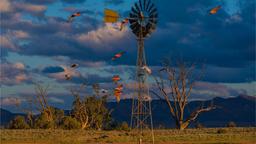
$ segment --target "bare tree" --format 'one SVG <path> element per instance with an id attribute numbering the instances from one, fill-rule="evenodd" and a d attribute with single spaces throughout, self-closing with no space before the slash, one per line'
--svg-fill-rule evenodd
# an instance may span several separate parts
<path id="1" fill-rule="evenodd" d="M 205 107 L 203 104 L 194 111 L 186 118 L 184 118 L 184 114 L 185 108 L 186 107 L 188 103 L 188 99 L 190 96 L 196 81 L 202 76 L 202 72 L 201 70 L 200 74 L 195 74 L 195 64 L 189 65 L 189 66 L 184 63 L 179 63 L 177 68 L 175 68 L 171 67 L 169 63 L 165 63 L 163 67 L 159 72 L 159 77 L 157 78 L 155 77 L 156 84 L 157 88 L 160 92 L 160 94 L 156 92 L 152 91 L 154 94 L 165 101 L 169 107 L 170 113 L 176 124 L 176 128 L 182 130 L 188 127 L 189 124 L 197 118 L 200 113 L 205 112 L 212 110 L 216 108 L 217 107 L 212 104 L 210 105 Z"/>
<path id="2" fill-rule="evenodd" d="M 35 83 L 35 87 L 36 99 L 37 105 L 36 105 L 38 110 L 43 114 L 45 114 L 48 122 L 54 121 L 53 120 L 53 116 L 51 108 L 48 104 L 47 98 L 49 89 L 49 85 L 45 86 L 45 87 L 39 84 L 40 83 Z"/>

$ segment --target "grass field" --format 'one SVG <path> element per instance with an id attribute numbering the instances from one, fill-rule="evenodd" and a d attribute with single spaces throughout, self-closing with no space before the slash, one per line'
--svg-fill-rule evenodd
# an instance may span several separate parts
<path id="1" fill-rule="evenodd" d="M 99 144 L 128 144 L 137 143 L 137 136 L 136 132 L 132 131 L 98 131 L 74 130 L 70 131 L 66 130 L 1 130 L 1 144 Z M 170 144 L 191 143 L 195 144 L 199 143 L 224 144 L 235 143 L 252 144 L 256 144 L 256 128 L 209 128 L 205 129 L 188 129 L 183 131 L 179 131 L 174 129 L 162 130 L 154 130 L 155 138 L 155 144 Z M 145 137 L 146 141 L 150 139 L 146 131 Z"/>

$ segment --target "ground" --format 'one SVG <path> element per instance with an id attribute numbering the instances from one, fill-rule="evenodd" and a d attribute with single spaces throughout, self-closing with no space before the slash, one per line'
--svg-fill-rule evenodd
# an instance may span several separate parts
<path id="1" fill-rule="evenodd" d="M 1 137 L 1 144 L 96 144 L 136 144 L 137 138 L 137 134 L 133 131 L 103 131 L 81 130 L 70 130 L 72 131 L 64 130 L 15 130 L 7 130 L 5 129 L 0 131 Z M 154 130 L 155 138 L 155 144 L 192 144 L 202 143 L 217 144 L 237 143 L 248 144 L 256 144 L 256 128 L 207 128 L 205 129 L 189 129 L 181 131 L 173 129 L 159 130 Z M 145 139 L 150 141 L 149 135 L 145 134 Z M 146 141 L 142 144 L 147 143 Z"/>

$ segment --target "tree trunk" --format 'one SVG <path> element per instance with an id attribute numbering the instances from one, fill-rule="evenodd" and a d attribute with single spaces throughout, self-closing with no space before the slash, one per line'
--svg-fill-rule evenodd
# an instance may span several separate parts
<path id="1" fill-rule="evenodd" d="M 179 121 L 181 122 L 176 123 L 176 128 L 180 130 L 183 130 L 187 128 L 189 124 L 189 122 L 185 122 Z"/>

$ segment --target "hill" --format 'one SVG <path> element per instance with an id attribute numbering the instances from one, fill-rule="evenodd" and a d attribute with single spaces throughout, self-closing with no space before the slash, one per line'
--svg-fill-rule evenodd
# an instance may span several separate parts
<path id="1" fill-rule="evenodd" d="M 239 126 L 256 126 L 256 115 L 255 111 L 256 105 L 256 101 L 255 97 L 241 96 L 236 97 L 224 99 L 225 98 L 214 98 L 213 100 L 203 101 L 204 105 L 208 105 L 212 102 L 220 108 L 204 113 L 202 113 L 194 124 L 197 122 L 201 123 L 205 126 L 210 127 L 221 127 L 225 126 L 228 122 L 233 121 Z M 152 100 L 152 110 L 154 128 L 155 127 L 163 126 L 167 128 L 174 127 L 176 126 L 170 115 L 169 109 L 165 101 L 159 100 Z M 130 123 L 131 106 L 132 100 L 122 100 L 119 104 L 115 103 L 108 103 L 108 107 L 114 109 L 112 114 L 116 121 L 125 121 Z M 185 111 L 185 118 L 191 112 L 203 103 L 200 101 L 191 101 L 188 105 Z"/>
<path id="2" fill-rule="evenodd" d="M 256 105 L 256 101 L 255 97 L 246 96 L 240 95 L 241 96 L 226 99 L 218 97 L 208 101 L 203 101 L 204 105 L 208 105 L 212 102 L 220 108 L 213 110 L 209 112 L 203 113 L 198 117 L 197 121 L 192 124 L 191 126 L 197 122 L 198 122 L 208 127 L 221 127 L 225 126 L 228 122 L 233 121 L 239 126 L 256 126 L 256 115 L 255 111 Z M 153 121 L 154 127 L 164 127 L 166 128 L 175 127 L 175 124 L 170 115 L 169 109 L 165 102 L 161 100 L 152 100 L 152 109 Z M 120 122 L 125 121 L 129 124 L 130 123 L 131 113 L 132 100 L 123 100 L 119 103 L 113 102 L 107 102 L 107 107 L 114 110 L 112 116 L 116 121 Z M 0 117 L 1 115 L 1 125 L 5 125 L 12 119 L 17 115 L 25 115 L 23 114 L 18 114 L 12 113 L 5 109 L 1 109 Z M 195 109 L 202 104 L 202 101 L 191 101 L 188 105 L 185 111 L 185 118 L 191 112 Z M 68 114 L 68 111 L 64 112 Z"/>

